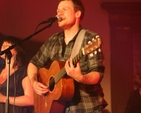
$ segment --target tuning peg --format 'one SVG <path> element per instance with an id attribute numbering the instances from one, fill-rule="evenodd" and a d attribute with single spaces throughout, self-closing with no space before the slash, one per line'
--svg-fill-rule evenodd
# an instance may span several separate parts
<path id="1" fill-rule="evenodd" d="M 101 52 L 101 49 L 99 47 L 98 52 Z"/>
<path id="2" fill-rule="evenodd" d="M 96 35 L 95 38 L 99 38 L 99 35 Z"/>
<path id="3" fill-rule="evenodd" d="M 95 42 L 96 42 L 95 38 L 92 38 L 92 41 Z"/>
<path id="4" fill-rule="evenodd" d="M 92 42 L 90 41 L 88 41 L 88 44 L 92 44 Z"/>
<path id="5" fill-rule="evenodd" d="M 95 56 L 97 53 L 97 51 L 94 51 Z"/>

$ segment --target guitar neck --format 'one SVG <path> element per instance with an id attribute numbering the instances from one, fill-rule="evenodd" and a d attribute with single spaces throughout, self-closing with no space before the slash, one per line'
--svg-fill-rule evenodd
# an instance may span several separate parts
<path id="1" fill-rule="evenodd" d="M 58 74 L 56 75 L 54 79 L 55 83 L 57 83 L 65 74 L 66 76 L 66 72 L 65 68 L 62 68 Z M 81 49 L 78 54 L 72 59 L 74 66 L 76 64 L 81 57 L 83 57 L 83 54 Z"/>
<path id="2" fill-rule="evenodd" d="M 54 81 L 55 79 L 55 83 L 57 83 L 65 74 L 66 76 L 66 72 L 65 68 L 62 68 L 59 73 L 55 76 Z"/>

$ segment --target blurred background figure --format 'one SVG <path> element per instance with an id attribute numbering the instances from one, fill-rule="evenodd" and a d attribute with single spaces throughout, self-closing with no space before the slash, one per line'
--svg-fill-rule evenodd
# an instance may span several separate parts
<path id="1" fill-rule="evenodd" d="M 25 60 L 26 62 L 25 56 L 25 52 L 23 48 L 23 45 L 19 44 L 12 49 L 10 51 L 12 55 L 10 64 L 10 68 L 9 85 L 9 106 L 8 113 L 33 113 L 34 110 L 33 103 L 34 105 L 33 90 L 30 84 L 29 80 L 27 76 L 26 69 L 26 65 Z M 8 68 L 8 62 L 7 64 L 8 59 L 6 54 L 4 54 L 0 56 L 0 113 L 5 113 L 6 97 L 7 84 Z M 21 39 L 12 36 L 8 36 L 4 38 L 4 39 L 1 46 L 1 51 L 3 51 L 8 48 L 12 45 L 17 44 L 20 40 Z"/>
<path id="2" fill-rule="evenodd" d="M 137 74 L 136 76 L 135 74 L 133 81 L 134 89 L 131 93 L 127 102 L 127 107 L 126 105 L 125 112 L 123 113 L 141 113 L 141 74 Z"/>

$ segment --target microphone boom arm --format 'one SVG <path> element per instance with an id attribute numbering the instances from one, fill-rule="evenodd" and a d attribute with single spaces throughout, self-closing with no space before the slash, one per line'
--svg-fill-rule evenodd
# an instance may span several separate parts
<path id="1" fill-rule="evenodd" d="M 20 43 L 23 43 L 24 41 L 26 41 L 32 38 L 34 36 L 47 28 L 51 27 L 54 21 L 55 22 L 57 20 L 57 17 L 50 18 L 46 21 L 46 23 L 48 23 L 48 25 L 45 26 L 46 26 L 35 32 L 35 33 L 34 33 L 19 42 L 2 51 L 0 51 L 0 55 L 2 55 L 8 52 L 6 52 L 12 49 L 16 46 L 19 45 Z M 43 24 L 42 22 L 38 26 L 40 25 Z M 45 22 L 45 21 L 44 21 Z"/>

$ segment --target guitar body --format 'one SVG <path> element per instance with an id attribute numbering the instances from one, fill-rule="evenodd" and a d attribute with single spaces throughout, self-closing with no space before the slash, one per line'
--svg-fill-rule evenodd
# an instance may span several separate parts
<path id="1" fill-rule="evenodd" d="M 35 92 L 34 95 L 34 101 L 35 113 L 63 113 L 66 101 L 70 101 L 72 99 L 74 92 L 74 83 L 73 79 L 70 78 L 66 76 L 67 77 L 62 77 L 67 74 L 66 73 L 65 69 L 63 68 L 65 64 L 60 62 L 54 61 L 50 67 L 50 69 L 48 70 L 45 68 L 41 68 L 39 71 L 38 81 L 49 87 L 50 90 L 51 91 L 46 94 L 42 96 L 38 95 Z M 100 48 L 99 48 L 101 44 L 101 40 L 98 35 L 96 37 L 91 40 L 91 42 L 90 42 L 84 47 L 79 52 L 73 59 L 73 64 L 76 64 L 80 58 L 87 54 L 88 54 L 96 50 L 97 52 L 101 52 Z"/>
<path id="2" fill-rule="evenodd" d="M 56 82 L 57 77 L 61 76 L 59 75 L 57 75 L 65 64 L 60 62 L 54 61 L 51 65 L 49 70 L 45 69 L 47 68 L 42 68 L 39 70 L 38 81 L 44 84 L 45 85 L 50 86 L 50 83 L 53 83 L 53 87 L 50 88 L 50 92 L 49 92 L 43 96 L 37 95 L 39 94 L 34 93 L 34 101 L 35 113 L 63 113 L 65 105 L 65 102 L 71 100 L 73 96 L 74 92 L 74 86 L 73 79 L 72 79 L 69 77 L 63 77 L 58 81 Z M 54 80 L 53 81 L 53 82 L 50 81 Z"/>

